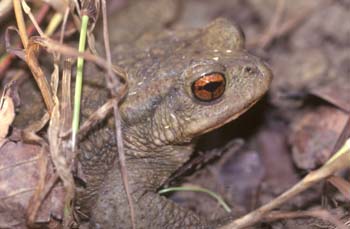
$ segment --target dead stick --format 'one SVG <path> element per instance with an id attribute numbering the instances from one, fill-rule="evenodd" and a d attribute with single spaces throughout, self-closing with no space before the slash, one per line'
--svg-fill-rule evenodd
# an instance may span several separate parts
<path id="1" fill-rule="evenodd" d="M 50 114 L 51 114 L 52 111 L 54 106 L 54 103 L 50 87 L 48 83 L 44 73 L 41 69 L 38 62 L 37 57 L 37 56 L 39 49 L 39 45 L 34 42 L 30 40 L 26 49 L 25 48 L 26 58 L 26 62 L 30 69 L 39 88 L 44 100 L 46 106 Z"/>

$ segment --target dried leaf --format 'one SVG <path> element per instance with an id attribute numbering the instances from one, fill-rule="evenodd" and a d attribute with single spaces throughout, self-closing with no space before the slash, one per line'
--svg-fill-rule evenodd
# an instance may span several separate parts
<path id="1" fill-rule="evenodd" d="M 350 77 L 348 76 L 342 76 L 323 85 L 311 89 L 310 93 L 325 100 L 326 101 L 346 111 L 350 112 Z"/>
<path id="2" fill-rule="evenodd" d="M 3 95 L 0 100 L 0 121 L 0 148 L 1 146 L 3 141 L 7 135 L 9 127 L 13 121 L 15 116 L 14 104 L 12 99 L 7 95 Z"/>
<path id="3" fill-rule="evenodd" d="M 37 188 L 38 180 L 40 176 L 40 170 L 38 167 L 42 158 L 41 155 L 41 147 L 37 145 L 25 144 L 20 142 L 16 143 L 9 141 L 0 148 L 0 203 L 0 228 L 26 228 L 26 221 L 27 209 L 29 205 L 29 201 Z M 51 215 L 58 219 L 62 219 L 63 206 L 62 189 L 56 186 L 41 205 L 41 208 L 36 218 L 35 222 L 48 222 L 52 220 Z M 48 167 L 48 172 L 45 176 L 46 179 L 49 179 L 53 171 L 51 164 Z"/>
<path id="4" fill-rule="evenodd" d="M 291 132 L 289 142 L 292 147 L 293 159 L 298 168 L 309 170 L 313 169 L 327 161 L 330 157 L 334 149 L 337 142 L 343 131 L 348 119 L 348 115 L 343 111 L 332 106 L 323 105 L 306 111 L 301 117 L 293 123 Z"/>

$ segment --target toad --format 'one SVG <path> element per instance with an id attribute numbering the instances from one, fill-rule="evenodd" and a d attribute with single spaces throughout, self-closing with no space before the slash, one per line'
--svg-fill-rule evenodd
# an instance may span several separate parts
<path id="1" fill-rule="evenodd" d="M 240 30 L 230 22 L 224 19 L 218 19 L 205 27 L 197 30 L 168 31 L 155 35 L 144 35 L 131 44 L 124 44 L 113 48 L 113 62 L 127 71 L 129 89 L 126 98 L 120 103 L 120 110 L 127 168 L 136 217 L 136 228 L 209 228 L 219 226 L 201 218 L 194 213 L 157 194 L 158 190 L 170 176 L 190 158 L 194 145 L 194 139 L 235 119 L 257 102 L 268 90 L 272 76 L 271 71 L 260 59 L 248 53 L 244 48 L 244 39 Z M 86 187 L 78 192 L 78 205 L 89 215 L 91 228 L 131 228 L 129 207 L 120 172 L 113 126 L 113 116 L 94 129 L 80 144 L 79 158 L 86 181 Z M 99 73 L 94 66 L 88 65 L 85 70 L 89 82 L 83 89 L 84 98 L 82 105 L 82 116 L 86 118 L 108 98 L 108 92 L 100 84 L 99 78 L 103 81 L 103 73 Z"/>

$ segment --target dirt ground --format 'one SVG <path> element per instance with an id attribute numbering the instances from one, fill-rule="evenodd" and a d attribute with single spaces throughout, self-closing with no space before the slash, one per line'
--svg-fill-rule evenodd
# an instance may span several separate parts
<path id="1" fill-rule="evenodd" d="M 169 27 L 173 29 L 185 27 L 200 27 L 218 17 L 225 17 L 239 25 L 245 34 L 247 47 L 249 51 L 263 58 L 272 69 L 274 76 L 270 91 L 259 103 L 237 120 L 198 139 L 196 155 L 200 162 L 190 162 L 191 172 L 171 182 L 167 186 L 180 185 L 197 185 L 215 192 L 221 196 L 232 209 L 232 214 L 237 218 L 269 202 L 298 182 L 310 172 L 322 166 L 343 144 L 346 139 L 350 137 L 350 1 L 346 0 L 293 1 L 283 0 L 185 0 L 177 18 Z M 250 228 L 292 229 L 313 228 L 336 228 L 335 224 L 348 226 L 350 221 L 349 207 L 350 193 L 349 170 L 341 170 L 330 179 L 325 179 L 281 205 L 275 212 L 276 216 L 266 217 Z M 4 225 L 22 225 L 24 221 L 18 219 L 28 217 L 22 206 L 28 206 L 28 199 L 34 194 L 33 183 L 41 177 L 35 166 L 20 166 L 20 161 L 35 161 L 37 156 L 34 152 L 40 151 L 37 145 L 21 145 L 19 151 L 27 151 L 26 156 L 17 156 L 15 143 L 4 145 L 1 141 L 7 138 L 18 143 L 20 137 L 12 126 L 8 131 L 0 132 L 0 187 L 0 199 L 10 199 L 13 192 L 22 193 L 14 205 L 0 205 L 0 228 Z M 225 211 L 216 201 L 206 194 L 194 192 L 176 192 L 169 196 L 174 201 L 210 219 L 216 219 L 226 215 Z M 62 214 L 62 187 L 56 187 L 53 192 L 57 193 L 41 208 L 40 222 L 47 222 L 51 220 L 50 227 L 56 227 Z M 13 58 L 7 68 L 3 68 L 4 61 L 0 62 L 0 77 L 2 88 L 18 74 L 31 75 L 20 71 L 28 71 L 23 62 Z M 4 16 L 0 15 L 1 31 L 0 54 L 5 55 L 5 27 L 15 24 L 13 15 Z M 15 91 L 11 95 L 14 102 L 13 107 L 26 106 L 26 101 L 32 99 L 30 94 L 21 99 Z M 20 181 L 22 172 L 33 173 L 33 181 Z M 5 168 L 18 166 L 18 173 L 8 174 Z M 21 186 L 14 185 L 9 180 L 17 179 Z M 113 1 L 114 7 L 119 7 L 121 1 Z M 35 113 L 32 117 L 40 117 L 43 115 Z M 18 123 L 20 127 L 29 123 Z M 10 160 L 18 163 L 8 164 Z"/>

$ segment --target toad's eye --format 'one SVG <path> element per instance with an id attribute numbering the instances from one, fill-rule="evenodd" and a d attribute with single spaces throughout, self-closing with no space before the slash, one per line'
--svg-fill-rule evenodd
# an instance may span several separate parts
<path id="1" fill-rule="evenodd" d="M 226 81 L 224 76 L 222 73 L 214 72 L 205 75 L 199 78 L 195 81 L 193 82 L 191 87 L 193 95 L 199 100 L 207 102 L 209 102 L 221 97 L 225 90 Z"/>

